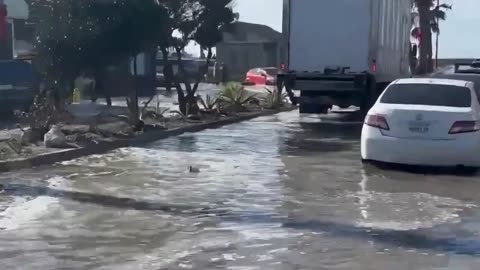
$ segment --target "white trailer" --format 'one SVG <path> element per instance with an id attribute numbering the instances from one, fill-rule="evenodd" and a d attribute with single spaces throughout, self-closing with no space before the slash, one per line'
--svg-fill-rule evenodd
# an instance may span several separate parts
<path id="1" fill-rule="evenodd" d="M 284 25 L 283 30 L 287 51 L 285 55 L 283 70 L 278 81 L 290 89 L 300 90 L 301 94 L 299 99 L 301 113 L 323 113 L 334 104 L 343 107 L 354 105 L 367 110 L 384 87 L 397 78 L 410 77 L 409 62 L 412 0 L 284 0 Z"/>

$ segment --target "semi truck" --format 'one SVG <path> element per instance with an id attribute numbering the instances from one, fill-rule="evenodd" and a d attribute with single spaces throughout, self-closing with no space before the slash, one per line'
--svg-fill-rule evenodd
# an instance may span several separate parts
<path id="1" fill-rule="evenodd" d="M 300 113 L 326 113 L 334 105 L 344 108 L 355 106 L 364 111 L 368 111 L 385 87 L 397 78 L 410 77 L 409 57 L 410 53 L 410 37 L 412 6 L 412 0 L 284 0 L 283 21 L 284 44 L 286 49 L 283 53 L 282 65 L 278 77 L 277 83 L 279 87 L 285 87 L 295 102 L 299 104 Z M 301 92 L 299 97 L 292 96 L 293 90 Z"/>

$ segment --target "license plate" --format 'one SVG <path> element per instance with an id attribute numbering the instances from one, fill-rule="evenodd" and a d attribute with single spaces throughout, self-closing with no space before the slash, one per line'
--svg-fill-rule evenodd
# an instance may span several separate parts
<path id="1" fill-rule="evenodd" d="M 415 127 L 410 126 L 412 127 L 409 127 L 409 131 L 413 133 L 419 133 L 423 134 L 424 133 L 428 133 L 429 131 L 429 127 L 413 126 Z"/>

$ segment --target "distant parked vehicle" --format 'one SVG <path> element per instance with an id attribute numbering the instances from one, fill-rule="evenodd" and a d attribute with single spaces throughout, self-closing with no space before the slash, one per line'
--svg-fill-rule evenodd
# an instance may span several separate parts
<path id="1" fill-rule="evenodd" d="M 165 78 L 163 72 L 156 72 L 156 87 L 164 87 L 166 85 L 165 80 Z"/>
<path id="2" fill-rule="evenodd" d="M 38 89 L 39 79 L 38 75 L 31 63 L 21 60 L 11 60 L 7 61 L 0 61 L 0 112 L 9 112 L 15 110 L 28 110 L 32 104 L 36 89 Z"/>
<path id="3" fill-rule="evenodd" d="M 476 60 L 469 64 L 467 63 L 456 63 L 455 66 L 454 70 L 454 74 L 473 74 L 480 75 L 480 60 Z"/>
<path id="4" fill-rule="evenodd" d="M 274 67 L 268 67 L 266 68 L 256 68 L 252 69 L 247 72 L 246 77 L 244 84 L 247 85 L 275 85 L 276 83 L 276 77 L 278 74 L 278 69 Z"/>
<path id="5" fill-rule="evenodd" d="M 216 65 L 216 61 L 214 60 L 213 60 L 209 63 L 208 70 L 206 76 L 206 83 L 215 83 L 216 70 L 215 69 Z"/>
<path id="6" fill-rule="evenodd" d="M 366 116 L 361 135 L 361 154 L 362 160 L 412 165 L 439 166 L 453 166 L 480 167 L 480 157 L 478 153 L 480 147 L 480 111 L 479 92 L 475 90 L 474 82 L 467 80 L 457 80 L 434 78 L 415 78 L 411 79 L 400 79 L 389 85 L 370 110 Z"/>
<path id="7" fill-rule="evenodd" d="M 409 64 L 410 50 L 409 42 L 411 37 L 412 0 L 379 1 L 373 0 L 284 0 L 283 32 L 287 47 L 281 59 L 286 69 L 278 77 L 287 90 L 300 90 L 300 96 L 293 99 L 299 103 L 300 113 L 313 114 L 327 113 L 334 105 L 343 108 L 354 106 L 360 107 L 362 112 L 368 111 L 385 87 L 397 78 L 411 77 Z M 332 23 L 336 27 L 329 27 Z"/>
<path id="8" fill-rule="evenodd" d="M 480 68 L 480 59 L 476 59 L 472 62 L 471 67 L 476 68 Z"/>

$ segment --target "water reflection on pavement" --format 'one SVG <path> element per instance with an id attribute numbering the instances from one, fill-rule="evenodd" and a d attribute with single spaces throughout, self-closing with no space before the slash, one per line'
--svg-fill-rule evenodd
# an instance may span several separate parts
<path id="1" fill-rule="evenodd" d="M 480 215 L 478 211 L 480 184 L 477 176 L 423 175 L 381 170 L 359 161 L 359 140 L 361 123 L 355 115 L 299 116 L 297 112 L 290 112 L 212 130 L 168 139 L 140 148 L 121 149 L 105 155 L 92 156 L 53 166 L 0 175 L 7 188 L 0 197 L 0 269 L 353 269 L 357 270 L 452 269 L 477 269 L 480 262 Z M 200 169 L 198 173 L 189 173 L 189 165 Z"/>

